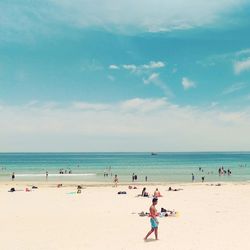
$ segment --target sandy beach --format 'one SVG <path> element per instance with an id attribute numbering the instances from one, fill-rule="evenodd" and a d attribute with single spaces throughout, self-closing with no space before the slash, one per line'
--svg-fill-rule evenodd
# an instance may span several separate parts
<path id="1" fill-rule="evenodd" d="M 62 188 L 56 188 L 54 184 L 37 185 L 39 188 L 30 192 L 18 191 L 11 193 L 7 191 L 13 186 L 18 190 L 23 190 L 28 186 L 23 183 L 1 183 L 0 188 L 0 197 L 1 211 L 0 215 L 1 227 L 0 241 L 2 250 L 73 249 L 174 249 L 183 250 L 218 249 L 222 250 L 233 249 L 250 249 L 250 244 L 248 239 L 250 215 L 250 201 L 247 194 L 250 194 L 250 184 L 235 184 L 227 183 L 220 185 L 202 183 L 172 185 L 172 187 L 184 189 L 176 192 L 168 191 L 168 185 L 147 185 L 147 191 L 152 194 L 157 186 L 164 197 L 160 197 L 157 207 L 159 212 L 161 207 L 179 212 L 179 217 L 159 217 L 159 240 L 155 242 L 153 234 L 146 242 L 142 239 L 150 229 L 149 217 L 141 217 L 137 214 L 142 211 L 147 212 L 151 202 L 150 198 L 135 196 L 141 192 L 143 186 L 138 185 L 138 189 L 128 189 L 127 185 L 119 186 L 117 188 L 96 186 L 84 187 L 81 194 L 76 194 L 76 185 L 64 184 Z M 126 191 L 128 194 L 118 195 L 117 191 Z"/>

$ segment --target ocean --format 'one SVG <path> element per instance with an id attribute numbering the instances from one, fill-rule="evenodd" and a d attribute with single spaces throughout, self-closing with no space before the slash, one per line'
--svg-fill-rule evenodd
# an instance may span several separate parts
<path id="1" fill-rule="evenodd" d="M 234 182 L 250 181 L 250 152 L 210 152 L 188 153 L 158 153 L 153 155 L 149 152 L 143 153 L 0 153 L 0 181 L 6 181 L 11 180 L 11 174 L 15 171 L 16 181 L 46 181 L 46 171 L 48 171 L 48 181 L 66 181 L 99 182 L 111 182 L 117 173 L 120 182 L 131 181 L 133 172 L 137 177 L 137 182 L 145 182 L 146 175 L 149 182 L 192 182 L 192 172 L 195 177 L 195 181 L 201 181 L 201 177 L 204 176 L 206 182 L 216 181 L 221 182 L 225 181 Z M 225 170 L 231 169 L 232 175 L 225 174 L 219 177 L 218 169 L 223 166 Z M 109 175 L 104 178 L 104 171 Z M 60 174 L 60 170 L 64 173 Z"/>

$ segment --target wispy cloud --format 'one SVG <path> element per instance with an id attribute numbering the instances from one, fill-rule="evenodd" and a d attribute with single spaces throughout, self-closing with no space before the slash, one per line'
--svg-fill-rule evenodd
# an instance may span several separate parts
<path id="1" fill-rule="evenodd" d="M 239 74 L 245 71 L 250 71 L 250 58 L 247 58 L 249 59 L 239 61 L 235 61 L 233 67 L 234 65 L 234 70 L 235 74 Z"/>
<path id="2" fill-rule="evenodd" d="M 219 105 L 219 103 L 214 101 L 210 104 L 211 109 L 212 108 L 213 108 Z"/>
<path id="3" fill-rule="evenodd" d="M 109 75 L 107 76 L 110 81 L 115 81 L 115 77 L 113 75 Z"/>
<path id="4" fill-rule="evenodd" d="M 205 67 L 212 67 L 218 64 L 233 64 L 233 67 L 235 74 L 237 70 L 238 71 L 237 67 L 237 63 L 239 62 L 243 62 L 249 59 L 250 55 L 250 49 L 248 48 L 247 48 L 240 50 L 231 52 L 213 55 L 210 56 L 203 60 L 200 60 L 196 62 L 196 63 Z M 240 71 L 240 66 L 239 69 Z"/>
<path id="5" fill-rule="evenodd" d="M 97 103 L 78 102 L 74 102 L 73 104 L 73 108 L 86 111 L 101 111 L 108 110 L 110 107 L 110 105 Z"/>
<path id="6" fill-rule="evenodd" d="M 239 82 L 241 83 L 236 83 L 227 88 L 223 91 L 223 94 L 226 95 L 231 94 L 247 87 L 247 84 L 244 82 Z"/>
<path id="7" fill-rule="evenodd" d="M 0 19 L 1 25 L 1 39 L 14 40 L 14 39 L 32 38 L 39 34 L 46 36 L 52 33 L 59 33 L 65 27 L 70 27 L 80 29 L 96 28 L 97 27 L 112 32 L 126 33 L 159 32 L 177 30 L 185 30 L 214 24 L 215 25 L 220 21 L 224 21 L 226 17 L 239 8 L 248 5 L 248 0 L 236 0 L 232 1 L 226 0 L 212 0 L 208 1 L 204 0 L 191 0 L 187 1 L 183 0 L 174 1 L 170 0 L 137 0 L 136 3 L 131 0 L 124 1 L 112 0 L 101 0 L 97 5 L 95 1 L 77 0 L 73 1 L 59 0 L 44 0 L 42 1 L 1 1 L 0 5 L 1 13 Z"/>
<path id="8" fill-rule="evenodd" d="M 121 106 L 121 110 L 128 112 L 134 112 L 132 111 L 142 112 L 146 112 L 159 111 L 160 109 L 167 108 L 169 105 L 166 98 L 152 99 L 146 99 L 139 98 L 135 98 L 122 102 L 121 103 L 120 108 Z"/>
<path id="9" fill-rule="evenodd" d="M 144 85 L 145 84 L 152 84 L 156 86 L 162 90 L 167 97 L 173 97 L 174 95 L 170 89 L 160 78 L 160 74 L 155 72 L 153 73 L 152 74 L 147 77 L 149 78 L 143 78 Z"/>
<path id="10" fill-rule="evenodd" d="M 143 79 L 143 82 L 146 84 L 154 83 L 155 81 L 159 80 L 159 73 L 152 73 L 147 79 Z"/>
<path id="11" fill-rule="evenodd" d="M 99 71 L 104 69 L 103 65 L 102 65 L 97 61 L 94 59 L 90 61 L 86 61 L 86 62 L 82 64 L 81 69 L 83 71 Z"/>
<path id="12" fill-rule="evenodd" d="M 183 77 L 182 80 L 182 85 L 185 91 L 186 90 L 191 89 L 191 88 L 195 88 L 196 86 L 194 82 L 186 77 Z"/>

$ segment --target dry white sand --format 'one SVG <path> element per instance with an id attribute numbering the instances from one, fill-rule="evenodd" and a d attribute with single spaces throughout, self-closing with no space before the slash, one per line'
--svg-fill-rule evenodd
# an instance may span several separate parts
<path id="1" fill-rule="evenodd" d="M 83 190 L 82 194 L 67 194 L 77 189 L 72 187 L 55 188 L 49 187 L 43 187 L 31 192 L 18 191 L 13 193 L 6 192 L 14 183 L 0 184 L 0 250 L 42 250 L 99 249 L 160 249 L 199 250 L 203 249 L 212 250 L 217 249 L 221 250 L 250 249 L 249 233 L 250 229 L 250 184 L 224 184 L 220 186 L 214 186 L 203 184 L 174 185 L 185 190 L 174 192 L 167 191 L 168 186 L 158 186 L 164 197 L 160 198 L 158 204 L 158 211 L 162 207 L 175 210 L 180 212 L 180 217 L 173 217 L 159 218 L 159 240 L 155 241 L 153 236 L 146 242 L 142 239 L 150 229 L 149 217 L 139 217 L 137 212 L 148 211 L 152 199 L 142 197 L 136 198 L 137 194 L 141 192 L 142 186 L 137 190 L 129 190 L 125 185 L 117 188 L 107 187 L 89 187 Z M 147 190 L 152 193 L 156 186 L 147 186 Z M 117 195 L 120 190 L 127 191 L 126 195 Z M 24 189 L 26 185 L 20 184 L 16 189 Z"/>

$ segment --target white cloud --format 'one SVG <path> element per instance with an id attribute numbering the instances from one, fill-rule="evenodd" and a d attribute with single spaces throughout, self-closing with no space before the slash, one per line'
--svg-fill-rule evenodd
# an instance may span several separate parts
<path id="1" fill-rule="evenodd" d="M 130 64 L 126 64 L 122 66 L 123 68 L 132 72 L 132 73 L 136 73 L 138 74 L 148 72 L 155 69 L 163 68 L 167 65 L 164 62 L 160 61 L 151 61 L 147 64 L 140 65 Z"/>
<path id="2" fill-rule="evenodd" d="M 245 88 L 247 86 L 246 83 L 242 82 L 238 83 L 232 85 L 224 90 L 223 93 L 225 95 L 230 94 Z"/>
<path id="3" fill-rule="evenodd" d="M 110 64 L 109 69 L 119 69 L 119 66 L 115 65 L 111 65 Z"/>
<path id="4" fill-rule="evenodd" d="M 133 64 L 127 64 L 123 65 L 123 68 L 130 71 L 134 73 L 135 72 L 138 70 L 138 66 L 137 66 Z"/>
<path id="5" fill-rule="evenodd" d="M 182 80 L 182 85 L 185 91 L 186 90 L 187 90 L 191 88 L 195 88 L 196 86 L 194 82 L 189 79 L 185 77 L 183 77 Z"/>
<path id="6" fill-rule="evenodd" d="M 239 112 L 223 111 L 216 107 L 211 110 L 194 107 L 183 107 L 170 104 L 166 98 L 150 99 L 135 98 L 112 104 L 102 103 L 76 102 L 71 105 L 65 106 L 58 105 L 52 108 L 45 108 L 47 104 L 31 106 L 27 105 L 19 106 L 12 106 L 2 105 L 0 129 L 0 151 L 6 151 L 183 151 L 248 150 L 250 146 L 249 134 L 250 120 L 250 110 L 246 109 Z"/>
<path id="7" fill-rule="evenodd" d="M 161 68 L 165 67 L 165 63 L 161 61 L 150 61 L 150 62 L 149 64 L 145 64 L 140 67 L 147 69 L 152 69 Z"/>
<path id="8" fill-rule="evenodd" d="M 250 69 L 250 58 L 247 59 L 239 61 L 235 61 L 233 67 L 234 65 L 234 70 L 235 74 L 239 74 L 245 71 L 249 71 Z"/>

